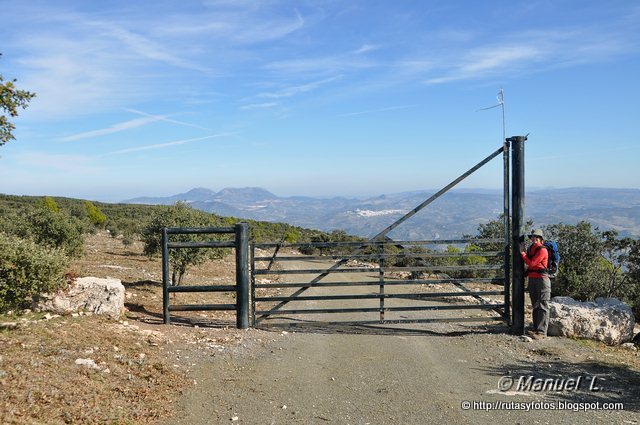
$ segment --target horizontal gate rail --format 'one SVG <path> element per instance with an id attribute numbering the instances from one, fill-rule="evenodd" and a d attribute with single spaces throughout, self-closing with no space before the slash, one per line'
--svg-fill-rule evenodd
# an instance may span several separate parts
<path id="1" fill-rule="evenodd" d="M 174 228 L 162 228 L 162 258 L 163 294 L 163 322 L 168 325 L 171 321 L 170 312 L 175 311 L 223 311 L 236 310 L 236 326 L 241 329 L 249 328 L 249 282 L 248 259 L 248 223 L 239 223 L 232 227 Z M 170 249 L 210 249 L 235 248 L 236 266 L 236 285 L 225 284 L 219 285 L 199 285 L 179 286 L 171 285 L 169 281 L 170 257 Z M 206 292 L 234 292 L 236 296 L 236 304 L 223 303 L 217 304 L 188 304 L 170 305 L 170 293 L 204 293 Z M 206 235 L 209 234 L 234 234 L 234 239 L 230 241 L 203 241 L 199 242 L 191 241 L 170 242 L 170 235 Z"/>
<path id="2" fill-rule="evenodd" d="M 236 227 L 195 227 L 197 228 L 183 227 L 180 228 L 176 227 L 172 227 L 170 228 L 166 228 L 167 234 L 234 234 Z"/>
<path id="3" fill-rule="evenodd" d="M 293 275 L 297 274 L 344 273 L 351 273 L 384 272 L 394 272 L 429 271 L 479 271 L 500 270 L 504 267 L 500 265 L 469 265 L 467 266 L 426 266 L 404 267 L 384 267 L 356 268 L 334 269 L 311 269 L 289 270 L 268 270 L 264 269 L 255 271 L 255 275 Z"/>
<path id="4" fill-rule="evenodd" d="M 279 283 L 279 282 L 264 284 L 255 284 L 254 287 L 263 289 L 270 288 L 285 288 L 308 287 L 335 287 L 380 286 L 380 280 L 375 281 L 341 282 L 323 282 L 311 283 L 307 282 L 293 283 Z M 462 278 L 458 279 L 444 279 L 422 280 L 385 280 L 384 285 L 421 285 L 442 284 L 447 283 L 451 284 L 474 283 L 481 283 L 504 284 L 504 278 Z"/>
<path id="5" fill-rule="evenodd" d="M 169 305 L 169 311 L 213 311 L 236 310 L 237 307 L 236 304 L 199 304 L 195 305 Z"/>
<path id="6" fill-rule="evenodd" d="M 213 241 L 209 242 L 172 242 L 168 243 L 168 248 L 235 248 L 236 246 L 235 242 L 231 241 L 225 242 L 220 242 Z"/>
<path id="7" fill-rule="evenodd" d="M 386 254 L 356 255 L 321 255 L 278 257 L 255 257 L 254 261 L 269 261 L 273 260 L 274 262 L 295 261 L 306 260 L 304 261 L 315 260 L 325 260 L 329 259 L 334 260 L 348 259 L 353 260 L 378 260 L 382 258 L 394 258 L 398 259 L 413 258 L 444 258 L 467 257 L 496 257 L 504 255 L 504 251 L 488 251 L 486 252 L 441 253 L 408 253 Z"/>
<path id="8" fill-rule="evenodd" d="M 374 320 L 339 322 L 334 323 L 382 324 L 393 323 L 426 323 L 450 321 L 501 321 L 507 306 L 503 301 L 505 278 L 502 272 L 505 251 L 493 249 L 485 251 L 449 252 L 426 250 L 422 252 L 411 251 L 414 247 L 424 249 L 430 245 L 455 244 L 468 246 L 471 242 L 478 245 L 504 243 L 503 239 L 485 238 L 409 241 L 395 241 L 387 238 L 375 241 L 341 242 L 252 244 L 252 307 L 254 325 L 267 319 L 282 317 L 286 315 L 299 315 L 321 313 L 379 313 L 380 319 Z M 431 318 L 385 318 L 385 313 L 466 310 L 494 311 L 501 317 Z M 255 256 L 255 248 L 270 248 L 337 249 L 327 255 L 307 255 Z M 304 296 L 300 292 L 313 288 L 362 288 L 378 286 L 379 292 L 366 293 L 311 294 Z M 338 261 L 334 266 L 298 269 L 270 268 L 275 264 L 285 265 L 295 261 L 333 261 Z M 401 285 L 432 287 L 437 284 L 454 285 L 449 290 L 440 287 L 436 292 L 402 291 Z M 467 296 L 473 299 L 469 302 L 452 305 L 439 305 L 444 297 L 462 300 Z M 297 289 L 291 294 L 271 294 L 264 292 L 256 294 L 257 290 L 280 289 Z M 283 305 L 297 302 L 310 302 L 321 304 L 307 308 L 297 306 L 282 310 Z M 332 281 L 321 281 L 317 278 L 305 282 L 295 281 L 305 279 L 307 275 L 333 276 Z M 499 289 L 486 288 L 481 290 L 468 288 L 466 284 L 481 285 L 500 285 Z M 370 267 L 359 264 L 348 266 L 348 260 L 369 261 Z M 447 276 L 455 272 L 470 273 L 479 277 Z M 484 264 L 463 264 L 474 258 L 480 258 Z M 380 305 L 357 305 L 368 300 L 379 301 Z M 385 291 L 385 287 L 397 288 L 401 292 Z M 275 277 L 275 281 L 256 279 L 260 277 Z M 338 306 L 329 304 L 322 307 L 324 302 L 338 302 Z M 388 247 L 400 250 L 396 252 L 384 251 Z M 498 300 L 484 298 L 488 296 L 501 296 Z M 407 273 L 394 278 L 390 273 Z M 435 262 L 448 260 L 448 264 L 439 265 Z M 401 301 L 404 305 L 391 304 L 394 300 Z M 279 277 L 290 278 L 282 283 Z M 362 275 L 355 278 L 345 277 L 358 274 Z M 409 260 L 408 265 L 398 265 Z M 344 303 L 344 308 L 335 308 Z M 375 252 L 362 251 L 368 249 Z"/>
<path id="9" fill-rule="evenodd" d="M 401 242 L 390 240 L 372 240 L 360 241 L 338 242 L 312 242 L 286 243 L 282 244 L 276 243 L 258 243 L 254 244 L 255 248 L 274 248 L 280 246 L 283 248 L 301 248 L 305 247 L 324 248 L 347 247 L 378 247 L 382 244 L 389 245 L 393 245 L 402 244 L 403 247 L 410 246 L 439 245 L 454 245 L 477 244 L 502 243 L 505 241 L 500 238 L 468 238 L 464 239 L 442 239 L 428 240 L 406 241 Z"/>
<path id="10" fill-rule="evenodd" d="M 478 296 L 487 295 L 503 295 L 504 291 L 475 291 L 470 293 L 464 292 L 413 293 L 389 294 L 368 294 L 346 295 L 298 296 L 300 297 L 277 296 L 267 297 L 256 297 L 256 301 L 305 301 L 328 300 L 343 300 L 374 299 L 378 299 L 382 298 L 386 299 L 401 298 L 422 298 L 447 297 L 465 296 L 474 295 Z"/>
<path id="11" fill-rule="evenodd" d="M 503 307 L 503 304 L 486 304 L 482 305 L 479 304 L 475 305 L 452 305 L 430 306 L 393 307 L 385 307 L 386 311 L 406 312 L 411 311 L 453 310 L 461 309 L 468 310 L 480 309 L 479 310 Z M 329 308 L 325 309 L 296 309 L 278 310 L 278 314 L 317 314 L 346 313 L 379 312 L 379 308 Z M 265 315 L 269 315 L 273 314 L 272 312 L 267 310 L 268 311 L 256 311 L 256 314 Z"/>
<path id="12" fill-rule="evenodd" d="M 168 291 L 169 293 L 192 292 L 231 292 L 236 291 L 236 285 L 204 285 L 200 286 L 169 286 Z"/>
<path id="13" fill-rule="evenodd" d="M 435 318 L 413 319 L 385 319 L 383 323 L 378 320 L 345 321 L 299 322 L 287 323 L 287 326 L 294 327 L 316 327 L 322 325 L 357 326 L 372 325 L 378 325 L 383 324 L 387 325 L 404 324 L 419 324 L 442 323 L 480 322 L 502 322 L 505 320 L 501 317 L 452 317 L 450 318 Z M 266 327 L 273 327 L 282 326 L 281 324 L 262 324 Z"/>

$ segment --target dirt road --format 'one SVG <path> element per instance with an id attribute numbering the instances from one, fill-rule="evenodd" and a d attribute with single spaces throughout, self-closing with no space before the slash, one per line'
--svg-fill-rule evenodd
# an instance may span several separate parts
<path id="1" fill-rule="evenodd" d="M 525 342 L 508 334 L 503 326 L 446 324 L 350 327 L 319 325 L 315 326 L 246 331 L 244 347 L 213 357 L 199 356 L 191 372 L 198 384 L 181 398 L 175 418 L 166 425 L 231 423 L 260 424 L 384 424 L 473 423 L 509 424 L 518 423 L 639 423 L 640 371 L 606 358 L 606 351 L 582 342 L 557 338 L 541 341 Z M 543 389 L 534 382 L 549 382 Z M 604 405 L 611 402 L 623 403 L 618 406 Z"/>

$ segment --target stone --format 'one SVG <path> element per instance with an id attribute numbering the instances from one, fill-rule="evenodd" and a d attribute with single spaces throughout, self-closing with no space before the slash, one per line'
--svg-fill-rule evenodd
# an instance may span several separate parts
<path id="1" fill-rule="evenodd" d="M 520 335 L 522 336 L 519 336 L 520 341 L 525 342 L 531 342 L 534 340 L 530 337 L 525 335 Z"/>
<path id="2" fill-rule="evenodd" d="M 46 311 L 58 314 L 66 314 L 81 313 L 105 315 L 116 320 L 124 310 L 125 289 L 119 279 L 88 277 L 84 277 L 75 280 L 69 287 L 62 291 L 54 294 L 48 294 L 41 297 L 35 306 L 36 310 L 42 312 Z"/>
<path id="3" fill-rule="evenodd" d="M 632 351 L 637 351 L 637 349 L 636 345 L 632 342 L 628 342 L 621 344 L 621 347 Z"/>
<path id="4" fill-rule="evenodd" d="M 623 302 L 614 298 L 599 298 L 591 302 L 581 302 L 568 297 L 554 297 L 549 304 L 550 312 L 548 335 L 583 338 L 597 340 L 610 345 L 618 345 L 632 340 L 635 321 L 635 317 L 631 308 Z"/>
<path id="5" fill-rule="evenodd" d="M 0 329 L 6 329 L 11 330 L 16 329 L 19 325 L 19 323 L 17 322 L 0 322 Z"/>
<path id="6" fill-rule="evenodd" d="M 100 369 L 93 359 L 87 359 L 79 358 L 75 360 L 75 364 L 77 365 L 84 366 L 90 369 Z"/>

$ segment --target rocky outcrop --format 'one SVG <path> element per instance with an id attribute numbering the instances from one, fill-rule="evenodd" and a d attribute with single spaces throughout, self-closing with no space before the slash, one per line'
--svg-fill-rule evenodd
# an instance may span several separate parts
<path id="1" fill-rule="evenodd" d="M 82 311 L 95 313 L 108 316 L 112 318 L 118 318 L 124 309 L 125 289 L 120 280 L 107 278 L 84 277 L 78 279 L 74 282 L 64 291 L 54 294 L 45 295 L 38 300 L 35 310 L 40 311 L 48 311 L 59 314 L 69 314 Z"/>
<path id="2" fill-rule="evenodd" d="M 554 336 L 574 337 L 598 340 L 610 345 L 617 345 L 632 340 L 635 318 L 632 309 L 623 302 L 613 298 L 598 298 L 592 302 L 580 302 L 568 297 L 554 297 L 550 303 L 550 317 L 548 334 Z"/>

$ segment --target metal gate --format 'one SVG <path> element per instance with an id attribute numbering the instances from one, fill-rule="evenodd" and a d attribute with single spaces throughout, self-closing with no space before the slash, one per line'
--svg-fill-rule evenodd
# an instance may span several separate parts
<path id="1" fill-rule="evenodd" d="M 252 326 L 286 322 L 294 325 L 326 323 L 359 324 L 383 324 L 480 321 L 505 321 L 508 302 L 505 289 L 508 281 L 505 277 L 504 250 L 495 250 L 495 245 L 502 246 L 504 239 L 474 239 L 419 241 L 395 241 L 388 239 L 381 241 L 287 244 L 255 244 L 251 245 L 252 273 Z M 266 256 L 255 253 L 276 249 L 276 255 Z M 329 314 L 339 319 L 330 321 L 322 318 Z M 438 247 L 450 247 L 446 252 Z"/>
<path id="2" fill-rule="evenodd" d="M 378 324 L 479 321 L 501 321 L 523 329 L 524 306 L 523 283 L 518 247 L 523 234 L 524 186 L 524 143 L 526 135 L 505 139 L 504 145 L 395 222 L 367 241 L 288 244 L 252 244 L 251 249 L 251 293 L 253 326 L 285 321 L 292 324 L 330 322 L 321 319 L 322 315 L 335 314 L 340 319 L 331 323 Z M 395 241 L 387 237 L 388 233 L 417 213 L 500 154 L 503 158 L 504 234 L 498 239 L 478 239 Z M 515 193 L 510 197 L 510 164 L 509 149 L 513 141 L 514 170 L 512 178 Z M 514 266 L 514 313 L 511 317 L 511 262 Z M 510 232 L 510 204 L 514 206 L 512 239 Z M 436 318 L 434 312 L 446 313 Z"/>

